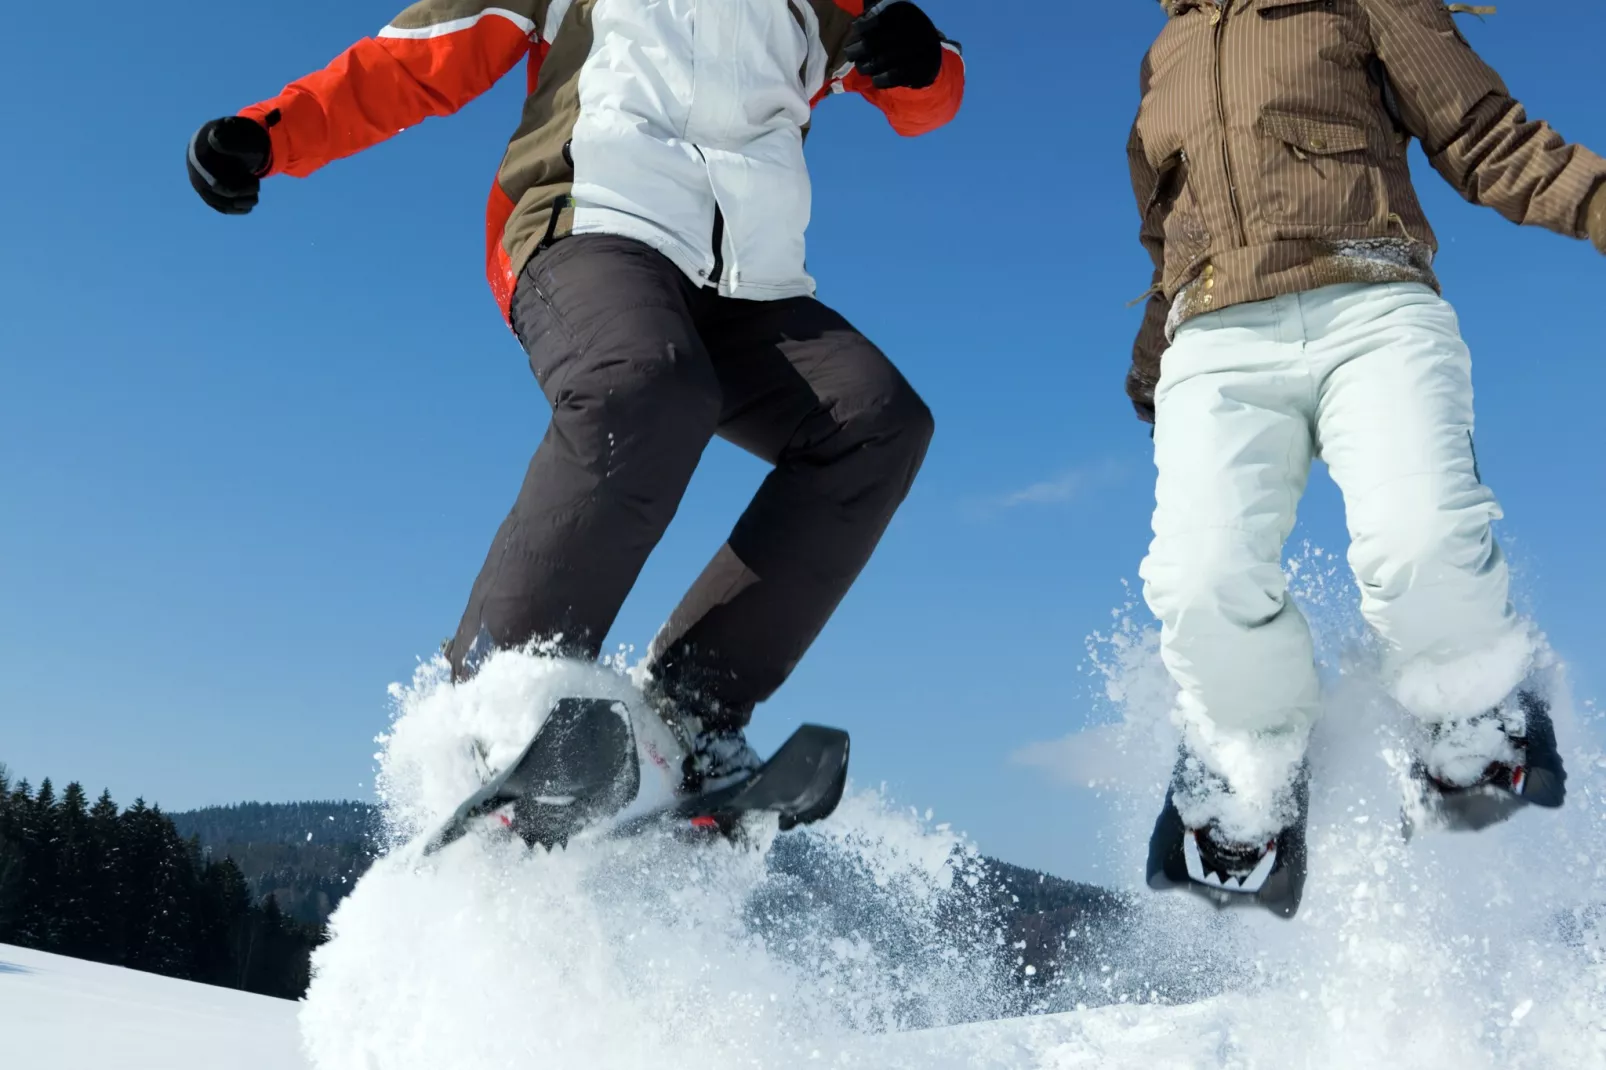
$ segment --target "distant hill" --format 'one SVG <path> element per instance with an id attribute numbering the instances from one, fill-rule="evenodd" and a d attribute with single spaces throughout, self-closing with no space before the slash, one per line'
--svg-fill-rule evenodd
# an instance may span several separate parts
<path id="1" fill-rule="evenodd" d="M 376 808 L 369 804 L 349 801 L 277 804 L 248 803 L 189 811 L 168 815 L 184 838 L 195 837 L 210 856 L 231 859 L 241 869 L 258 901 L 272 895 L 286 915 L 321 926 L 376 857 L 380 822 Z"/>
<path id="2" fill-rule="evenodd" d="M 205 845 L 232 843 L 279 844 L 296 846 L 358 843 L 374 841 L 381 825 L 376 807 L 366 803 L 347 800 L 276 804 L 248 803 L 199 809 L 171 815 L 185 836 L 198 835 Z"/>

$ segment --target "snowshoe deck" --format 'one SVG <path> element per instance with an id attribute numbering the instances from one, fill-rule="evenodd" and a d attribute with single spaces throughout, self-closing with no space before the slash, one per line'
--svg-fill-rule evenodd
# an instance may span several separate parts
<path id="1" fill-rule="evenodd" d="M 471 797 L 424 843 L 423 854 L 430 857 L 463 837 L 477 823 L 496 821 L 532 845 L 551 849 L 593 830 L 615 836 L 635 835 L 655 829 L 731 833 L 747 813 L 775 813 L 783 831 L 825 819 L 837 808 L 845 789 L 850 746 L 847 733 L 816 725 L 804 725 L 750 779 L 713 793 L 668 801 L 665 805 L 641 812 L 642 805 L 654 805 L 638 798 L 642 788 L 642 760 L 626 705 L 604 699 L 567 699 L 558 703 L 522 755 Z M 653 750 L 648 758 L 662 768 L 666 760 Z"/>
<path id="2" fill-rule="evenodd" d="M 593 822 L 619 811 L 636 796 L 640 780 L 628 710 L 622 703 L 597 699 L 567 699 L 560 701 L 524 752 L 510 766 L 467 800 L 424 848 L 427 857 L 463 837 L 477 819 L 488 819 L 512 807 L 504 822 L 529 843 L 550 847 L 564 842 Z"/>

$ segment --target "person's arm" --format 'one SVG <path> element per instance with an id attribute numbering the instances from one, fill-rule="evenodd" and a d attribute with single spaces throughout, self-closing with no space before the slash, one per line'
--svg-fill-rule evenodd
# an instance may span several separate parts
<path id="1" fill-rule="evenodd" d="M 835 0 L 837 6 L 855 17 L 851 31 L 829 59 L 834 73 L 822 96 L 835 92 L 857 92 L 881 110 L 895 130 L 903 136 L 919 136 L 944 126 L 957 115 L 964 97 L 966 73 L 960 46 L 942 35 L 922 9 L 909 0 L 884 0 L 866 5 L 865 0 Z"/>
<path id="2" fill-rule="evenodd" d="M 1433 167 L 1470 202 L 1489 207 L 1516 223 L 1543 227 L 1576 238 L 1588 237 L 1591 200 L 1606 182 L 1606 160 L 1582 146 L 1569 144 L 1544 121 L 1530 120 L 1499 77 L 1466 42 L 1444 0 L 1362 0 L 1371 20 L 1373 41 L 1395 94 L 1400 120 L 1408 133 L 1420 140 Z"/>
<path id="3" fill-rule="evenodd" d="M 526 56 L 538 38 L 548 0 L 500 0 L 501 7 L 475 0 L 423 0 L 406 9 L 375 37 L 360 40 L 324 69 L 293 82 L 278 95 L 239 112 L 269 129 L 272 149 L 267 174 L 305 176 L 335 160 L 355 154 L 429 118 L 451 114 L 488 90 Z"/>
<path id="4" fill-rule="evenodd" d="M 1140 241 L 1149 254 L 1154 267 L 1151 287 L 1146 297 L 1144 318 L 1133 348 L 1132 362 L 1126 380 L 1127 392 L 1140 419 L 1150 423 L 1155 421 L 1154 391 L 1159 379 L 1161 359 L 1168 346 L 1166 328 L 1170 306 L 1162 287 L 1165 256 L 1163 222 L 1158 201 L 1160 174 L 1147 158 L 1136 124 L 1134 124 L 1127 149 L 1134 195 L 1142 218 Z"/>

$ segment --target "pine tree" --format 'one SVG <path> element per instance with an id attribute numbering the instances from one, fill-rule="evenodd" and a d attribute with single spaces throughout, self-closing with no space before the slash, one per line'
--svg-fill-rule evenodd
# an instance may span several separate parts
<path id="1" fill-rule="evenodd" d="M 283 998 L 297 998 L 304 993 L 310 980 L 309 957 L 313 939 L 306 928 L 283 914 L 275 896 L 269 894 L 258 913 L 260 952 L 255 958 L 249 986 L 252 991 Z"/>
<path id="2" fill-rule="evenodd" d="M 32 846 L 26 907 L 34 933 L 32 946 L 49 951 L 58 951 L 61 941 L 61 926 L 58 911 L 60 888 L 58 878 L 59 859 L 61 854 L 60 811 L 52 781 L 47 777 L 41 783 L 34 800 L 34 817 L 35 841 Z"/>
<path id="3" fill-rule="evenodd" d="M 19 892 L 23 860 L 20 846 L 15 837 L 11 791 L 8 770 L 0 763 L 0 942 L 9 942 L 10 930 L 19 906 Z"/>
<path id="4" fill-rule="evenodd" d="M 124 940 L 124 956 L 122 964 L 135 969 L 150 971 L 160 956 L 153 948 L 152 921 L 158 911 L 155 887 L 160 869 L 159 846 L 149 809 L 141 797 L 120 815 L 116 835 L 122 858 L 122 871 L 119 886 L 119 914 Z"/>
<path id="5" fill-rule="evenodd" d="M 207 862 L 204 868 L 198 905 L 197 933 L 201 947 L 195 979 L 222 986 L 244 988 L 253 948 L 252 905 L 246 879 L 232 860 L 225 859 L 219 863 Z"/>
<path id="6" fill-rule="evenodd" d="M 54 912 L 58 921 L 56 951 L 75 957 L 85 957 L 103 944 L 100 921 L 92 907 L 101 873 L 96 854 L 86 796 L 81 785 L 73 781 L 62 795 L 56 822 L 59 844 L 56 881 L 57 899 Z"/>
<path id="7" fill-rule="evenodd" d="M 95 919 L 99 943 L 83 951 L 83 957 L 108 964 L 123 965 L 127 962 L 126 926 L 123 903 L 126 876 L 119 810 L 108 791 L 104 790 L 88 815 L 89 854 L 95 861 L 95 872 L 85 895 L 86 912 Z"/>
<path id="8" fill-rule="evenodd" d="M 21 859 L 8 938 L 19 945 L 41 949 L 50 949 L 55 923 L 50 911 L 55 876 L 54 853 L 54 790 L 47 778 L 35 794 L 24 779 L 12 792 L 10 804 L 15 845 Z"/>
<path id="9" fill-rule="evenodd" d="M 172 823 L 156 808 L 150 808 L 140 798 L 122 817 L 127 870 L 123 916 L 128 943 L 128 966 L 183 979 L 190 975 L 195 956 L 187 935 L 197 879 L 194 862 Z"/>

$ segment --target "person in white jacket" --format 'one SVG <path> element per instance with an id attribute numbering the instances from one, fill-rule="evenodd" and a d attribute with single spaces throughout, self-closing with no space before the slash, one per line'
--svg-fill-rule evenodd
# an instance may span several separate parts
<path id="1" fill-rule="evenodd" d="M 961 54 L 915 3 L 899 0 L 717 0 L 423 0 L 328 65 L 267 100 L 201 127 L 188 147 L 189 180 L 208 205 L 229 215 L 251 212 L 267 175 L 303 176 L 433 116 L 453 112 L 525 61 L 529 92 L 491 191 L 487 227 L 487 270 L 492 287 L 552 408 L 552 419 L 514 508 L 496 537 L 447 656 L 462 679 L 492 650 L 552 640 L 567 654 L 594 658 L 647 558 L 665 531 L 710 439 L 721 435 L 774 465 L 768 480 L 652 646 L 653 699 L 687 744 L 686 792 L 736 784 L 759 764 L 743 734 L 753 710 L 789 676 L 863 568 L 919 470 L 934 426 L 927 407 L 885 355 L 815 296 L 804 258 L 812 195 L 802 146 L 816 105 L 834 94 L 857 93 L 881 109 L 897 132 L 911 137 L 943 126 L 959 111 L 965 83 Z"/>

